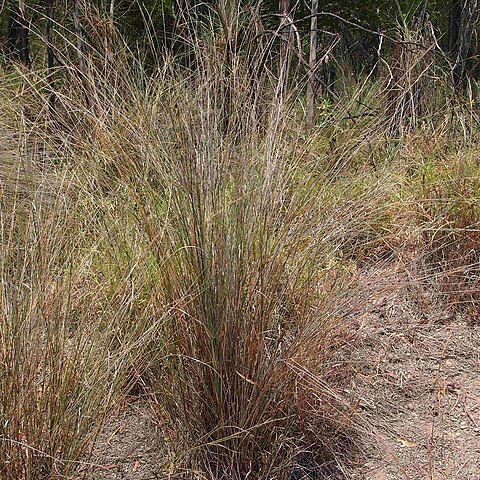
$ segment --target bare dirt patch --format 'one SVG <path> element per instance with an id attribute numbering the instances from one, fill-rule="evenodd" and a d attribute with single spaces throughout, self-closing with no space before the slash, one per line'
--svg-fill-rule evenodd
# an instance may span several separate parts
<path id="1" fill-rule="evenodd" d="M 108 420 L 93 447 L 92 456 L 82 470 L 80 478 L 91 480 L 153 480 L 165 478 L 164 467 L 166 459 L 165 450 L 165 444 L 148 402 L 141 400 L 137 400 L 126 404 Z"/>
<path id="2" fill-rule="evenodd" d="M 383 480 L 404 479 L 463 479 L 479 480 L 480 473 L 480 327 L 468 323 L 466 318 L 454 317 L 445 322 L 445 313 L 440 307 L 431 309 L 427 315 L 419 309 L 418 302 L 412 294 L 411 284 L 404 282 L 405 287 L 373 304 L 363 319 L 359 340 L 359 350 L 355 353 L 356 363 L 355 387 L 359 396 L 361 424 L 365 430 L 365 443 L 369 459 L 362 467 L 352 474 L 355 478 Z"/>

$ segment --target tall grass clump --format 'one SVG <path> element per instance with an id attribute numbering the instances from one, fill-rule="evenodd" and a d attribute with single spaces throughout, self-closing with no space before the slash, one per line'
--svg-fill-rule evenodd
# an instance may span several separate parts
<path id="1" fill-rule="evenodd" d="M 478 255 L 480 217 L 479 198 L 478 161 L 474 152 L 475 146 L 467 146 L 462 144 L 452 146 L 434 159 L 423 161 L 411 183 L 418 185 L 415 193 L 417 217 L 425 246 L 423 260 L 427 274 L 436 281 L 445 303 L 453 310 L 469 310 L 478 319 L 479 281 L 479 271 L 480 259 Z"/>
<path id="2" fill-rule="evenodd" d="M 22 200 L 13 193 L 13 198 L 2 188 L 0 228 L 1 232 L 0 274 L 2 287 L 0 307 L 1 313 L 0 335 L 1 339 L 0 360 L 0 471 L 3 479 L 31 479 L 46 478 L 57 473 L 71 471 L 75 460 L 81 456 L 100 424 L 98 416 L 102 417 L 112 402 L 107 384 L 115 384 L 115 372 L 108 364 L 108 358 L 99 356 L 103 349 L 100 332 L 91 324 L 93 309 L 86 292 L 79 292 L 74 283 L 76 272 L 72 270 L 74 259 L 71 255 L 76 239 L 64 235 L 70 228 L 62 195 L 50 200 L 54 205 L 43 204 L 36 198 Z"/>
<path id="3" fill-rule="evenodd" d="M 255 135 L 231 139 L 223 137 L 218 110 L 217 72 L 208 71 L 208 77 L 194 79 L 197 93 L 186 105 L 177 105 L 171 145 L 176 148 L 165 153 L 177 163 L 176 171 L 165 171 L 174 180 L 169 199 L 170 221 L 161 246 L 161 259 L 165 259 L 161 287 L 169 304 L 183 299 L 172 313 L 167 336 L 174 339 L 162 380 L 161 395 L 166 400 L 164 411 L 183 450 L 192 451 L 193 462 L 214 478 L 243 478 L 248 474 L 267 479 L 277 468 L 287 479 L 291 449 L 310 443 L 301 430 L 302 402 L 308 402 L 309 390 L 297 372 L 306 369 L 316 377 L 321 374 L 332 343 L 335 328 L 315 306 L 319 292 L 311 262 L 315 260 L 311 242 L 318 229 L 311 218 L 314 202 L 312 189 L 293 152 L 282 142 L 284 115 L 278 115 L 277 106 L 271 107 L 268 130 L 262 139 Z M 252 108 L 246 100 L 234 105 Z M 191 109 L 197 113 L 198 119 L 192 119 Z"/>
<path id="4" fill-rule="evenodd" d="M 111 66 L 110 77 L 121 78 L 123 91 L 112 95 L 107 81 L 92 61 L 90 88 L 96 88 L 87 107 L 82 101 L 84 84 L 71 78 L 68 98 L 59 98 L 59 111 L 80 119 L 67 123 L 85 131 L 69 144 L 78 175 L 96 200 L 111 207 L 106 221 L 129 218 L 124 227 L 138 240 L 145 275 L 154 279 L 155 314 L 164 318 L 155 336 L 145 333 L 140 356 L 132 364 L 147 392 L 151 393 L 170 448 L 173 474 L 187 478 L 286 478 L 318 469 L 332 458 L 331 449 L 348 422 L 340 399 L 329 381 L 340 374 L 332 359 L 346 340 L 346 327 L 336 314 L 342 307 L 332 302 L 336 282 L 326 259 L 327 247 L 338 232 L 320 199 L 324 185 L 318 181 L 318 168 L 312 170 L 298 112 L 291 100 L 280 95 L 275 77 L 256 65 L 250 65 L 244 49 L 252 47 L 248 26 L 234 16 L 227 38 L 215 25 L 204 25 L 201 34 L 186 43 L 200 68 L 193 68 L 168 55 L 159 59 L 159 69 L 148 77 L 128 50 Z M 260 57 L 269 51 L 251 54 Z"/>
<path id="5" fill-rule="evenodd" d="M 112 214 L 112 203 L 94 196 L 85 176 L 85 167 L 74 162 L 72 150 L 45 133 L 47 127 L 35 108 L 41 97 L 18 94 L 15 98 L 6 91 L 3 100 L 1 134 L 0 242 L 0 477 L 7 479 L 37 480 L 72 475 L 87 459 L 92 442 L 112 408 L 131 387 L 137 367 L 143 363 L 143 335 L 152 337 L 162 319 L 151 302 L 155 288 L 143 274 L 142 233 L 138 234 L 134 226 L 128 230 L 128 211 L 121 221 Z M 31 79 L 18 77 L 18 82 L 27 84 Z"/>
<path id="6" fill-rule="evenodd" d="M 317 200 L 318 186 L 305 168 L 298 136 L 292 139 L 285 125 L 294 120 L 290 109 L 271 93 L 262 115 L 263 128 L 259 130 L 255 90 L 267 87 L 255 83 L 252 87 L 240 56 L 234 59 L 226 75 L 214 45 L 198 40 L 195 46 L 196 59 L 203 66 L 185 81 L 177 70 L 168 79 L 173 95 L 157 99 L 167 119 L 158 134 L 163 136 L 153 166 L 159 186 L 150 196 L 148 226 L 153 230 L 152 243 L 161 269 L 160 290 L 164 303 L 173 306 L 163 337 L 168 338 L 167 359 L 151 372 L 161 418 L 179 467 L 201 472 L 208 478 L 288 478 L 298 466 L 304 453 L 310 456 L 309 467 L 314 469 L 329 459 L 329 427 L 327 418 L 336 408 L 337 397 L 324 385 L 330 373 L 330 357 L 343 341 L 341 325 L 321 307 L 323 293 L 320 273 L 325 266 L 321 253 L 328 235 Z M 227 128 L 224 117 L 227 100 L 230 108 Z M 230 98 L 224 96 L 227 81 Z"/>

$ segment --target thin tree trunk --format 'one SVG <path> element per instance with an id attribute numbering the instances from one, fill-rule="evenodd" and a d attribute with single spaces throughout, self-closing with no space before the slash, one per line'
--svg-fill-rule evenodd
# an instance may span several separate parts
<path id="1" fill-rule="evenodd" d="M 85 100 L 87 108 L 90 104 L 89 89 L 89 82 L 87 74 L 87 66 L 85 56 L 85 45 L 84 41 L 79 9 L 79 0 L 73 0 L 73 15 L 74 25 L 77 47 L 78 65 L 82 84 L 84 88 L 85 94 Z"/>
<path id="2" fill-rule="evenodd" d="M 7 57 L 13 61 L 19 60 L 18 56 L 19 52 L 18 49 L 20 28 L 18 10 L 15 6 L 9 10 L 8 14 L 7 23 L 7 33 L 5 45 L 5 53 Z"/>
<path id="3" fill-rule="evenodd" d="M 114 10 L 115 12 L 114 0 L 111 0 L 110 3 L 109 22 L 113 33 L 114 21 Z"/>
<path id="4" fill-rule="evenodd" d="M 315 101 L 316 88 L 315 71 L 317 60 L 318 27 L 318 0 L 312 0 L 311 11 L 311 22 L 310 41 L 309 64 L 309 75 L 307 89 L 307 127 L 309 131 L 313 128 L 314 119 Z"/>
<path id="5" fill-rule="evenodd" d="M 448 50 L 451 54 L 452 58 L 455 57 L 458 41 L 460 24 L 461 12 L 462 11 L 461 0 L 452 0 L 450 7 L 448 27 Z"/>
<path id="6" fill-rule="evenodd" d="M 83 35 L 80 17 L 78 0 L 73 0 L 73 15 L 74 25 L 77 47 L 77 53 L 79 68 L 82 75 L 86 77 L 87 72 L 86 65 L 85 55 L 84 51 L 85 51 Z"/>
<path id="7" fill-rule="evenodd" d="M 458 42 L 457 59 L 456 57 L 454 68 L 454 73 L 457 79 L 457 84 L 464 84 L 466 79 L 466 72 L 467 60 L 469 55 L 472 38 L 473 28 L 477 16 L 478 2 L 477 0 L 466 0 L 463 6 L 462 14 L 460 20 L 460 30 Z"/>
<path id="8" fill-rule="evenodd" d="M 291 0 L 280 0 L 279 5 L 282 26 L 281 33 L 280 59 L 279 64 L 279 82 L 278 93 L 280 98 L 284 97 L 287 88 L 291 59 L 292 29 L 290 12 L 291 13 Z"/>
<path id="9" fill-rule="evenodd" d="M 30 64 L 29 46 L 28 31 L 28 23 L 26 19 L 25 12 L 25 4 L 24 0 L 19 0 L 18 8 L 19 36 L 19 59 L 24 65 L 29 66 Z"/>
<path id="10" fill-rule="evenodd" d="M 470 48 L 473 26 L 475 22 L 478 4 L 478 0 L 465 0 L 462 6 L 460 13 L 459 21 L 455 22 L 457 26 L 456 36 L 455 40 L 456 40 L 453 51 L 453 59 L 454 61 L 452 69 L 453 80 L 456 87 L 461 87 L 465 84 L 466 64 Z"/>
<path id="11" fill-rule="evenodd" d="M 423 106 L 421 102 L 422 96 L 422 92 L 421 88 L 424 82 L 414 81 L 411 85 L 411 89 L 409 97 L 411 119 L 413 124 L 416 124 L 416 119 L 422 116 Z M 418 43 L 423 44 L 425 29 L 425 24 L 427 13 L 427 0 L 422 0 L 418 8 L 415 20 L 413 25 L 415 38 Z"/>
<path id="12" fill-rule="evenodd" d="M 54 0 L 46 0 L 45 8 L 46 22 L 46 36 L 47 58 L 47 76 L 50 89 L 49 103 L 51 111 L 53 112 L 55 103 L 54 82 L 53 76 L 54 62 L 53 39 L 52 33 L 53 19 Z"/>

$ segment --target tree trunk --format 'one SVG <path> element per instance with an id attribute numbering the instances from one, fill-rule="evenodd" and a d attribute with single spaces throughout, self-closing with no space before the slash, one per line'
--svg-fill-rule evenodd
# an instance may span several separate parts
<path id="1" fill-rule="evenodd" d="M 459 32 L 461 14 L 462 8 L 461 4 L 461 0 L 451 0 L 451 4 L 450 8 L 448 26 L 448 50 L 453 59 L 455 55 L 457 47 Z"/>
<path id="2" fill-rule="evenodd" d="M 53 111 L 55 102 L 54 85 L 53 77 L 54 61 L 53 41 L 52 32 L 53 18 L 54 0 L 45 0 L 46 31 L 47 64 L 47 76 L 50 89 L 49 103 L 51 111 Z"/>
<path id="3" fill-rule="evenodd" d="M 114 0 L 112 0 L 110 1 L 109 18 L 110 27 L 112 30 L 113 33 L 114 23 L 114 17 L 115 5 Z"/>
<path id="4" fill-rule="evenodd" d="M 78 0 L 73 0 L 73 15 L 74 25 L 77 47 L 77 53 L 79 68 L 82 75 L 86 78 L 87 71 L 86 66 L 84 42 L 82 29 L 80 17 Z"/>
<path id="5" fill-rule="evenodd" d="M 28 38 L 28 23 L 25 17 L 25 6 L 23 0 L 19 0 L 18 6 L 12 7 L 9 12 L 7 22 L 7 36 L 5 46 L 5 54 L 13 61 L 18 61 L 27 66 L 30 64 Z"/>
<path id="6" fill-rule="evenodd" d="M 90 97 L 89 92 L 90 90 L 88 77 L 87 72 L 87 66 L 85 56 L 85 45 L 84 41 L 79 9 L 79 0 L 73 0 L 73 13 L 74 27 L 76 39 L 79 71 L 85 95 L 85 103 L 88 109 L 90 102 Z"/>
<path id="7" fill-rule="evenodd" d="M 25 15 L 25 4 L 24 0 L 19 0 L 18 10 L 19 16 L 19 23 L 20 27 L 19 34 L 19 58 L 22 63 L 27 66 L 31 65 L 30 64 L 29 48 L 28 29 L 28 22 Z"/>
<path id="8" fill-rule="evenodd" d="M 18 60 L 18 53 L 19 31 L 20 26 L 18 22 L 18 12 L 16 8 L 11 8 L 8 13 L 7 24 L 7 33 L 5 45 L 5 52 L 6 56 L 12 60 Z"/>
<path id="9" fill-rule="evenodd" d="M 466 64 L 470 49 L 473 26 L 475 22 L 478 4 L 478 0 L 464 0 L 463 3 L 458 0 L 453 0 L 449 25 L 449 48 L 453 63 L 452 68 L 452 74 L 454 86 L 459 88 L 464 86 L 466 78 Z"/>
<path id="10" fill-rule="evenodd" d="M 291 4 L 291 0 L 280 0 L 279 4 L 279 8 L 281 19 L 281 42 L 280 49 L 279 72 L 279 78 L 278 93 L 279 97 L 283 99 L 284 95 L 285 95 L 287 86 L 291 61 L 291 47 L 293 36 L 291 12 L 292 8 Z"/>
<path id="11" fill-rule="evenodd" d="M 312 0 L 311 9 L 311 22 L 310 41 L 309 64 L 309 74 L 307 90 L 307 127 L 310 132 L 313 127 L 314 119 L 316 84 L 316 79 L 315 81 L 316 73 L 317 54 L 318 32 L 318 0 Z"/>

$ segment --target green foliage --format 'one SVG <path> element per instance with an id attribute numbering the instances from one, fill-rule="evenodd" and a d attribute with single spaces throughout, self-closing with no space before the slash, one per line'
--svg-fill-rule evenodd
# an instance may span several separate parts
<path id="1" fill-rule="evenodd" d="M 441 161 L 429 161 L 422 165 L 419 171 L 421 187 L 418 191 L 420 195 L 418 199 L 422 223 L 428 227 L 424 233 L 427 242 L 435 253 L 436 258 L 446 258 L 467 252 L 478 244 L 479 238 L 478 226 L 480 222 L 480 180 L 478 174 L 480 165 L 474 151 L 462 152 L 461 156 L 454 155 Z"/>

